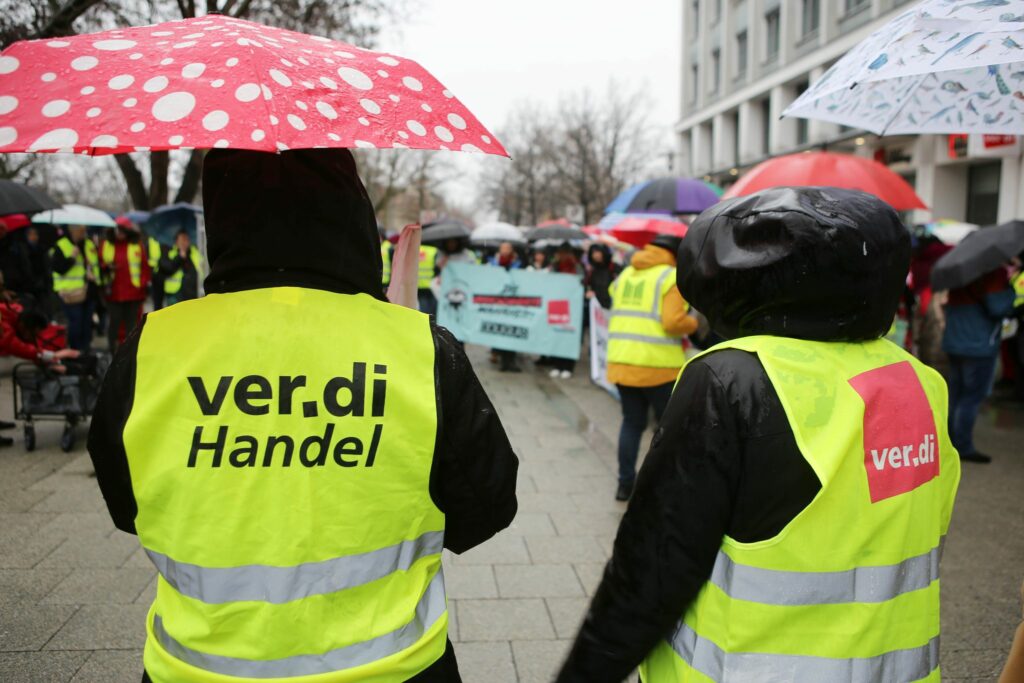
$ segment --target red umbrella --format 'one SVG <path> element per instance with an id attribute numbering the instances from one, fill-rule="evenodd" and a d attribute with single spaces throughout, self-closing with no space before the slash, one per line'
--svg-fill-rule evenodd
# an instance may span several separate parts
<path id="1" fill-rule="evenodd" d="M 621 241 L 640 247 L 644 246 L 660 234 L 667 234 L 682 237 L 687 233 L 687 225 L 681 222 L 664 218 L 651 217 L 647 218 L 629 216 L 610 227 L 608 232 Z"/>
<path id="2" fill-rule="evenodd" d="M 884 165 L 866 157 L 826 152 L 804 152 L 773 158 L 761 163 L 745 174 L 724 193 L 723 199 L 748 195 L 767 188 L 782 186 L 828 186 L 865 191 L 882 199 L 898 211 L 928 208 L 907 181 Z"/>
<path id="3" fill-rule="evenodd" d="M 0 217 L 0 223 L 9 233 L 19 229 L 29 226 L 31 222 L 26 214 L 12 214 Z"/>
<path id="4" fill-rule="evenodd" d="M 231 147 L 269 151 L 313 147 L 402 147 L 457 150 L 507 155 L 503 147 L 450 91 L 414 61 L 330 40 L 218 15 L 76 36 L 14 43 L 0 55 L 0 152 L 72 151 L 96 155 L 152 149 Z"/>

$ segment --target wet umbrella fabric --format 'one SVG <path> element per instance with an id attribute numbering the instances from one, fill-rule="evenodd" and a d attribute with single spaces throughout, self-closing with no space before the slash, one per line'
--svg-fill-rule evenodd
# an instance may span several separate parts
<path id="1" fill-rule="evenodd" d="M 723 199 L 749 195 L 767 188 L 794 186 L 823 186 L 865 191 L 878 197 L 898 211 L 928 208 L 906 180 L 882 164 L 871 159 L 852 155 L 827 152 L 806 152 L 776 157 L 759 164 L 739 178 L 723 195 Z"/>
<path id="2" fill-rule="evenodd" d="M 98 209 L 78 204 L 68 204 L 59 208 L 38 213 L 32 217 L 32 222 L 38 224 L 69 225 L 80 225 L 88 227 L 111 228 L 116 226 L 116 221 L 106 213 Z"/>
<path id="3" fill-rule="evenodd" d="M 515 245 L 525 243 L 524 234 L 517 228 L 509 223 L 497 222 L 483 225 L 473 230 L 470 236 L 470 243 L 476 246 L 491 248 L 499 246 L 502 242 L 509 242 Z"/>
<path id="4" fill-rule="evenodd" d="M 647 213 L 672 215 L 677 214 L 699 213 L 718 202 L 722 190 L 716 192 L 712 185 L 703 181 L 689 178 L 664 177 L 636 185 L 626 190 L 613 200 L 605 209 L 605 213 Z"/>
<path id="5" fill-rule="evenodd" d="M 506 154 L 502 146 L 448 89 L 416 62 L 393 55 L 364 50 L 348 44 L 219 15 L 97 33 L 14 43 L 0 54 L 0 152 L 37 152 L 70 151 L 93 154 L 185 148 L 238 148 L 268 151 L 320 147 L 397 147 Z"/>
<path id="6" fill-rule="evenodd" d="M 458 221 L 452 220 L 444 220 L 428 224 L 423 227 L 421 235 L 421 243 L 428 244 L 437 244 L 450 239 L 456 239 L 460 240 L 469 238 L 471 233 L 470 229 L 464 224 Z"/>
<path id="7" fill-rule="evenodd" d="M 44 192 L 26 185 L 9 180 L 0 180 L 0 215 L 8 215 L 18 213 L 32 213 L 40 211 L 60 208 L 60 204 L 51 198 Z"/>
<path id="8" fill-rule="evenodd" d="M 617 224 L 612 226 L 609 231 L 612 236 L 621 241 L 639 247 L 646 245 L 660 235 L 668 235 L 682 238 L 687 233 L 687 224 L 678 221 L 649 217 L 644 218 L 630 217 L 625 218 Z"/>
<path id="9" fill-rule="evenodd" d="M 527 236 L 527 241 L 531 242 L 535 242 L 543 240 L 548 241 L 581 241 L 589 239 L 588 235 L 578 228 L 562 226 L 563 225 L 552 225 L 544 227 L 537 227 L 530 231 Z"/>
<path id="10" fill-rule="evenodd" d="M 997 226 L 980 229 L 967 235 L 959 244 L 937 261 L 931 275 L 932 288 L 938 290 L 953 289 L 965 286 L 988 273 L 1000 267 L 1013 258 L 1024 252 L 1024 221 L 1017 220 Z"/>

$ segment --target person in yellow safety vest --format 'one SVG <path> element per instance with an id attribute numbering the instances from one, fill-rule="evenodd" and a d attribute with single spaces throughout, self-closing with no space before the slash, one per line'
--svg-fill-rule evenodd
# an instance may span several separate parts
<path id="1" fill-rule="evenodd" d="M 182 301 L 197 298 L 199 294 L 199 283 L 203 270 L 201 254 L 191 241 L 187 230 L 182 230 L 177 233 L 174 245 L 162 255 L 160 269 L 164 277 L 164 295 L 166 306 Z"/>
<path id="2" fill-rule="evenodd" d="M 623 417 L 618 439 L 618 484 L 615 500 L 628 501 L 633 488 L 640 442 L 652 411 L 656 421 L 660 420 L 671 395 L 673 384 L 684 361 L 682 337 L 697 330 L 697 320 L 688 314 L 688 307 L 676 287 L 676 254 L 680 238 L 668 235 L 661 235 L 632 256 L 631 263 L 608 288 L 612 303 L 609 325 L 607 377 L 618 389 Z"/>
<path id="3" fill-rule="evenodd" d="M 1019 256 L 1014 264 L 1018 271 L 1011 280 L 1015 294 L 1014 305 L 1014 315 L 1017 321 L 1017 331 L 1013 338 L 1008 340 L 1010 355 L 1014 362 L 1014 398 L 1018 401 L 1024 401 L 1024 270 L 1021 265 L 1021 260 Z"/>
<path id="4" fill-rule="evenodd" d="M 93 331 L 93 315 L 95 311 L 100 277 L 100 265 L 97 251 L 84 226 L 70 226 L 67 235 L 59 238 L 51 251 L 54 279 L 54 292 L 59 296 L 68 326 L 68 343 L 71 348 L 84 353 L 90 349 Z"/>
<path id="5" fill-rule="evenodd" d="M 151 273 L 150 288 L 150 293 L 153 303 L 153 310 L 159 310 L 163 307 L 164 297 L 164 277 L 160 270 L 160 262 L 163 255 L 167 248 L 152 236 L 148 236 L 146 245 L 147 257 L 147 262 Z"/>
<path id="6" fill-rule="evenodd" d="M 382 283 L 386 291 L 391 279 L 393 251 L 391 242 L 386 239 L 383 239 L 380 246 L 380 251 L 382 262 Z"/>
<path id="7" fill-rule="evenodd" d="M 878 198 L 859 191 L 820 187 L 775 188 L 724 201 L 702 213 L 690 227 L 679 251 L 678 289 L 726 340 L 686 364 L 640 471 L 634 496 L 618 530 L 614 551 L 558 683 L 623 681 L 637 666 L 643 683 L 771 681 L 857 683 L 939 681 L 939 560 L 960 476 L 960 461 L 947 432 L 946 387 L 941 375 L 883 337 L 893 319 L 910 262 L 910 236 L 893 209 Z"/>
<path id="8" fill-rule="evenodd" d="M 434 278 L 439 272 L 437 263 L 438 259 L 438 249 L 430 245 L 421 245 L 419 252 L 419 261 L 417 283 L 417 293 L 419 310 L 429 315 L 436 315 L 437 301 L 431 287 Z"/>
<path id="9" fill-rule="evenodd" d="M 107 307 L 109 316 L 107 332 L 109 349 L 114 353 L 120 343 L 135 327 L 141 318 L 143 305 L 146 297 L 149 277 L 149 266 L 138 229 L 126 217 L 120 217 L 114 233 L 114 239 L 103 241 L 100 251 L 101 270 L 106 273 L 109 284 Z"/>
<path id="10" fill-rule="evenodd" d="M 100 487 L 116 527 L 135 534 L 159 573 L 155 600 L 146 619 L 145 679 L 157 683 L 460 681 L 458 667 L 448 636 L 448 613 L 441 561 L 442 547 L 460 554 L 504 529 L 514 517 L 517 461 L 497 415 L 454 338 L 424 314 L 385 302 L 380 286 L 382 265 L 372 205 L 347 149 L 303 149 L 272 153 L 214 148 L 204 159 L 202 184 L 211 271 L 205 282 L 207 296 L 150 313 L 117 353 L 95 407 L 88 444 Z"/>

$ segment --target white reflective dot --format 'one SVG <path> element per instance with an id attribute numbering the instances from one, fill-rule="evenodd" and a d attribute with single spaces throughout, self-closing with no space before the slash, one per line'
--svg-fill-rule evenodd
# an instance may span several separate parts
<path id="1" fill-rule="evenodd" d="M 390 94 L 389 97 L 392 101 L 396 103 L 400 101 L 400 97 L 394 94 Z"/>
<path id="2" fill-rule="evenodd" d="M 363 117 L 359 117 L 357 120 L 361 125 L 368 126 L 370 125 L 370 121 L 367 118 Z"/>
<path id="3" fill-rule="evenodd" d="M 70 108 L 70 102 L 66 100 L 54 100 L 46 103 L 41 109 L 43 116 L 51 118 L 60 116 L 68 112 Z"/>
<path id="4" fill-rule="evenodd" d="M 482 134 L 481 139 L 485 144 L 489 144 L 492 142 L 491 138 L 487 135 L 483 135 Z"/>
<path id="5" fill-rule="evenodd" d="M 336 142 L 340 141 L 341 137 L 334 133 L 328 133 L 327 135 L 329 139 Z"/>
<path id="6" fill-rule="evenodd" d="M 211 131 L 216 131 L 222 129 L 228 124 L 229 118 L 228 114 L 224 111 L 220 110 L 216 110 L 208 113 L 202 120 L 202 124 L 205 129 Z"/>
<path id="7" fill-rule="evenodd" d="M 435 126 L 434 131 L 435 135 L 441 140 L 445 142 L 451 142 L 454 140 L 454 136 L 450 130 L 442 126 Z"/>
<path id="8" fill-rule="evenodd" d="M 132 40 L 112 39 L 110 40 L 105 40 L 97 41 L 92 44 L 93 47 L 100 50 L 111 51 L 125 50 L 136 46 L 137 42 Z"/>
<path id="9" fill-rule="evenodd" d="M 410 120 L 406 122 L 407 128 L 412 132 L 419 136 L 426 136 L 426 128 L 422 124 L 414 120 Z"/>
<path id="10" fill-rule="evenodd" d="M 292 114 L 287 115 L 287 120 L 291 126 L 297 130 L 306 130 L 306 124 L 299 116 Z"/>
<path id="11" fill-rule="evenodd" d="M 164 65 L 165 66 L 171 64 L 174 60 L 171 58 L 165 58 L 160 61 L 160 65 Z"/>
<path id="12" fill-rule="evenodd" d="M 268 101 L 273 97 L 272 91 L 264 84 L 260 85 L 263 98 Z"/>
<path id="13" fill-rule="evenodd" d="M 184 41 L 183 42 L 175 43 L 171 48 L 178 49 L 192 47 L 196 45 L 196 41 Z"/>
<path id="14" fill-rule="evenodd" d="M 301 64 L 308 66 L 310 65 L 310 63 L 307 59 L 303 57 L 299 57 L 298 60 Z"/>
<path id="15" fill-rule="evenodd" d="M 67 41 L 55 40 L 46 42 L 47 46 L 55 48 L 68 47 L 71 43 Z"/>
<path id="16" fill-rule="evenodd" d="M 113 90 L 122 90 L 127 88 L 133 84 L 135 80 L 134 76 L 126 74 L 122 74 L 111 78 L 108 82 L 108 87 Z"/>
<path id="17" fill-rule="evenodd" d="M 255 129 L 251 134 L 251 139 L 256 142 L 262 141 L 265 137 L 265 132 L 260 129 Z"/>
<path id="18" fill-rule="evenodd" d="M 94 118 L 101 113 L 101 109 L 98 107 L 94 107 L 87 110 L 86 115 L 89 118 Z"/>
<path id="19" fill-rule="evenodd" d="M 53 82 L 56 78 L 56 74 L 52 72 L 47 72 L 41 75 L 41 80 L 45 82 Z"/>
<path id="20" fill-rule="evenodd" d="M 349 59 L 355 58 L 355 55 L 349 52 L 345 51 L 333 51 L 332 54 L 339 57 Z"/>
<path id="21" fill-rule="evenodd" d="M 325 117 L 332 120 L 338 117 L 336 110 L 328 103 L 321 101 L 317 101 L 315 107 Z"/>
<path id="22" fill-rule="evenodd" d="M 421 108 L 426 112 L 432 112 L 432 108 L 429 104 L 425 103 L 421 103 Z"/>
<path id="23" fill-rule="evenodd" d="M 276 144 L 277 149 L 281 151 L 284 151 L 289 149 L 288 145 L 282 142 L 278 141 Z"/>
<path id="24" fill-rule="evenodd" d="M 223 79 L 216 79 L 210 82 L 210 86 L 214 88 L 219 88 L 223 86 L 225 82 Z"/>
<path id="25" fill-rule="evenodd" d="M 176 91 L 163 96 L 153 104 L 152 113 L 157 120 L 168 122 L 177 121 L 189 115 L 195 107 L 196 101 L 195 97 L 190 93 L 182 91 Z"/>
<path id="26" fill-rule="evenodd" d="M 296 101 L 295 104 L 297 108 L 303 111 L 307 111 L 309 106 L 305 103 L 301 101 Z"/>
<path id="27" fill-rule="evenodd" d="M 338 86 L 336 82 L 331 79 L 327 77 L 320 77 L 320 82 L 326 87 L 332 90 L 336 90 Z"/>
<path id="28" fill-rule="evenodd" d="M 129 56 L 130 61 L 131 60 L 137 60 L 143 58 L 144 55 L 141 53 L 134 53 Z"/>
<path id="29" fill-rule="evenodd" d="M 183 141 L 183 136 L 179 135 L 173 135 L 168 140 L 168 144 L 173 145 L 180 145 Z"/>
<path id="30" fill-rule="evenodd" d="M 372 80 L 364 72 L 348 67 L 339 67 L 338 74 L 346 83 L 355 88 L 361 90 L 370 90 L 373 86 Z"/>
<path id="31" fill-rule="evenodd" d="M 77 71 L 87 71 L 97 66 L 99 62 L 97 58 L 90 56 L 82 56 L 74 59 L 71 63 L 72 68 Z"/>
<path id="32" fill-rule="evenodd" d="M 399 61 L 393 57 L 389 56 L 383 56 L 378 58 L 378 61 L 386 65 L 391 66 L 397 66 L 399 63 Z"/>
<path id="33" fill-rule="evenodd" d="M 17 132 L 15 128 L 7 126 L 9 127 L 0 127 L 0 146 L 5 146 L 14 142 L 17 138 Z"/>
<path id="34" fill-rule="evenodd" d="M 141 132 L 146 127 L 144 122 L 134 122 L 130 127 L 130 132 Z"/>
<path id="35" fill-rule="evenodd" d="M 173 31 L 155 31 L 151 33 L 152 36 L 161 37 L 169 36 L 173 35 Z"/>
<path id="36" fill-rule="evenodd" d="M 0 74 L 8 74 L 13 72 L 18 68 L 20 63 L 17 58 L 10 56 L 0 57 Z"/>
<path id="37" fill-rule="evenodd" d="M 215 142 L 213 146 L 216 148 L 227 148 L 229 145 L 229 141 L 225 139 L 220 139 Z"/>
<path id="38" fill-rule="evenodd" d="M 271 78 L 279 84 L 287 87 L 292 85 L 292 81 L 287 75 L 280 71 L 276 69 L 270 69 L 269 74 Z"/>
<path id="39" fill-rule="evenodd" d="M 85 86 L 79 91 L 83 95 L 87 95 L 91 94 L 96 91 L 95 87 L 91 86 Z"/>
<path id="40" fill-rule="evenodd" d="M 116 137 L 112 135 L 99 135 L 92 140 L 89 147 L 95 147 L 114 148 L 118 146 L 118 141 Z"/>
<path id="41" fill-rule="evenodd" d="M 28 151 L 49 150 L 56 150 L 74 147 L 78 141 L 78 135 L 76 131 L 66 128 L 52 130 L 45 133 L 28 147 Z"/>
<path id="42" fill-rule="evenodd" d="M 414 91 L 422 91 L 423 87 L 421 82 L 417 79 L 411 76 L 407 76 L 402 79 L 403 85 L 407 88 Z"/>
<path id="43" fill-rule="evenodd" d="M 354 142 L 357 148 L 376 148 L 376 145 L 370 142 L 356 139 Z"/>
<path id="44" fill-rule="evenodd" d="M 368 99 L 361 99 L 360 104 L 364 110 L 371 114 L 376 115 L 380 114 L 381 110 L 380 105 L 376 102 L 372 100 Z"/>
<path id="45" fill-rule="evenodd" d="M 377 74 L 383 78 L 387 78 L 389 77 L 389 73 L 387 71 L 383 70 L 379 70 L 378 69 Z"/>
<path id="46" fill-rule="evenodd" d="M 406 132 L 401 130 L 396 133 L 403 139 L 409 139 L 409 134 Z"/>
<path id="47" fill-rule="evenodd" d="M 18 99 L 13 96 L 6 95 L 4 96 L 0 96 L 0 116 L 12 112 L 18 105 Z"/>
<path id="48" fill-rule="evenodd" d="M 444 89 L 442 92 L 443 96 L 449 99 L 453 97 L 453 95 L 448 89 Z"/>
<path id="49" fill-rule="evenodd" d="M 278 117 L 275 115 L 270 115 L 269 118 L 270 123 L 275 126 L 278 125 L 279 121 Z"/>
<path id="50" fill-rule="evenodd" d="M 125 107 L 132 107 L 136 105 L 137 103 L 137 99 L 135 98 L 129 98 L 123 101 L 122 105 Z"/>
<path id="51" fill-rule="evenodd" d="M 461 150 L 465 152 L 473 152 L 482 153 L 482 150 L 474 145 L 468 143 L 461 146 Z"/>
<path id="52" fill-rule="evenodd" d="M 238 64 L 239 62 L 238 58 L 233 57 L 228 59 L 225 63 L 227 67 L 232 67 Z"/>
<path id="53" fill-rule="evenodd" d="M 289 67 L 293 67 L 294 65 L 292 62 L 284 58 L 281 58 L 280 61 L 284 66 Z"/>
<path id="54" fill-rule="evenodd" d="M 466 122 L 462 117 L 454 113 L 450 113 L 447 118 L 450 124 L 454 127 L 460 130 L 465 130 L 467 126 Z"/>
<path id="55" fill-rule="evenodd" d="M 148 79 L 143 86 L 143 88 L 146 92 L 153 93 L 159 92 L 165 89 L 169 85 L 169 80 L 164 76 L 158 76 Z"/>
<path id="56" fill-rule="evenodd" d="M 255 83 L 247 83 L 238 87 L 235 92 L 235 98 L 243 102 L 250 102 L 256 99 L 260 94 L 260 86 Z"/>
<path id="57" fill-rule="evenodd" d="M 181 74 L 183 78 L 197 78 L 205 71 L 206 65 L 202 63 L 189 63 L 182 68 Z"/>

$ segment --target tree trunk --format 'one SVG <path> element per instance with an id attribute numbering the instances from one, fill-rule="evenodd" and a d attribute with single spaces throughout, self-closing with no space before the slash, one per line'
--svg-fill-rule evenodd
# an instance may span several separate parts
<path id="1" fill-rule="evenodd" d="M 183 176 L 181 184 L 175 196 L 174 202 L 193 202 L 197 193 L 201 179 L 203 160 L 205 156 L 205 151 L 197 149 L 192 151 Z"/>
<path id="2" fill-rule="evenodd" d="M 134 207 L 139 210 L 146 210 L 150 208 L 149 198 L 142 175 L 132 158 L 127 153 L 114 155 L 117 163 L 124 177 L 131 200 Z"/>
<path id="3" fill-rule="evenodd" d="M 154 208 L 166 204 L 168 200 L 168 185 L 169 153 L 165 149 L 164 151 L 154 151 L 150 153 L 150 163 L 151 173 L 149 197 L 149 207 Z"/>

